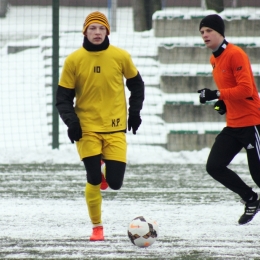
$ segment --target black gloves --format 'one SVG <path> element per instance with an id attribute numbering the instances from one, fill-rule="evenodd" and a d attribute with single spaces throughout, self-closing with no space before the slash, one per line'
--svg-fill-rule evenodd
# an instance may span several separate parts
<path id="1" fill-rule="evenodd" d="M 212 90 L 205 88 L 197 91 L 200 93 L 200 103 L 205 105 L 206 101 L 209 101 L 220 98 L 219 97 L 219 91 L 217 90 Z M 219 100 L 214 104 L 214 108 L 220 115 L 224 115 L 226 112 L 226 106 L 223 100 Z"/>
<path id="2" fill-rule="evenodd" d="M 223 100 L 219 100 L 214 104 L 214 108 L 220 115 L 224 115 L 226 112 L 226 106 Z"/>
<path id="3" fill-rule="evenodd" d="M 210 101 L 216 99 L 218 99 L 217 90 L 213 90 L 213 91 L 209 89 L 205 88 L 197 91 L 199 92 L 197 93 L 200 93 L 200 103 L 205 105 L 206 101 Z"/>
<path id="4" fill-rule="evenodd" d="M 140 115 L 129 115 L 128 122 L 128 131 L 130 131 L 132 127 L 132 131 L 135 136 L 137 130 L 141 124 L 142 121 Z"/>
<path id="5" fill-rule="evenodd" d="M 79 122 L 74 122 L 69 126 L 68 131 L 68 136 L 71 141 L 71 143 L 74 143 L 74 141 L 79 141 L 80 138 L 82 138 L 82 130 Z"/>

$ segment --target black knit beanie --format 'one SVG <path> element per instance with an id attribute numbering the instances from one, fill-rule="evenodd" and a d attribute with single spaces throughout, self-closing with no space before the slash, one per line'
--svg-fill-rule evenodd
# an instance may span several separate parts
<path id="1" fill-rule="evenodd" d="M 207 16 L 202 19 L 199 26 L 199 30 L 203 27 L 208 27 L 216 31 L 222 35 L 224 37 L 225 37 L 224 33 L 225 31 L 225 27 L 223 19 L 218 15 L 216 14 L 212 14 Z"/>

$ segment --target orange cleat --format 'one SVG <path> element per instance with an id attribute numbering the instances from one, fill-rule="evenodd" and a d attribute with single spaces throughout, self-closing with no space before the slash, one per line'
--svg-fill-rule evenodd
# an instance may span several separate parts
<path id="1" fill-rule="evenodd" d="M 103 228 L 103 226 L 98 226 L 93 228 L 92 235 L 90 237 L 90 241 L 104 241 Z"/>
<path id="2" fill-rule="evenodd" d="M 102 178 L 100 188 L 102 190 L 106 190 L 109 186 L 106 180 L 105 176 L 105 172 L 106 170 L 104 161 L 101 160 L 101 176 Z"/>

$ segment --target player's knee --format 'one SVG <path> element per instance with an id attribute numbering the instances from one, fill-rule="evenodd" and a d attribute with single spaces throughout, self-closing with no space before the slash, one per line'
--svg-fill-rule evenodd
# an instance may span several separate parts
<path id="1" fill-rule="evenodd" d="M 113 182 L 108 182 L 110 188 L 114 190 L 118 190 L 122 187 L 123 183 L 123 181 L 118 182 L 120 181 L 111 181 Z"/>
<path id="2" fill-rule="evenodd" d="M 95 186 L 100 184 L 101 182 L 101 175 L 97 174 L 92 176 L 90 175 L 85 176 L 87 177 L 88 184 L 89 182 L 90 184 Z"/>
<path id="3" fill-rule="evenodd" d="M 108 160 L 110 161 L 106 161 L 106 180 L 110 188 L 114 190 L 118 190 L 122 187 L 123 183 L 126 165 L 125 163 L 116 161 Z"/>
<path id="4" fill-rule="evenodd" d="M 216 162 L 212 161 L 208 161 L 206 165 L 206 171 L 207 171 L 209 175 L 213 176 L 213 177 L 221 171 L 221 169 L 220 165 Z"/>

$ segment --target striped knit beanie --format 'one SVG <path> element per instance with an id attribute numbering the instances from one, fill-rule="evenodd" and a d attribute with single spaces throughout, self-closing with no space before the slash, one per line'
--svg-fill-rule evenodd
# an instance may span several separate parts
<path id="1" fill-rule="evenodd" d="M 85 32 L 88 26 L 93 23 L 97 23 L 101 24 L 105 26 L 107 30 L 107 35 L 111 34 L 110 33 L 110 26 L 108 21 L 106 17 L 103 13 L 96 11 L 91 13 L 86 17 L 83 27 L 83 34 L 85 34 Z"/>

